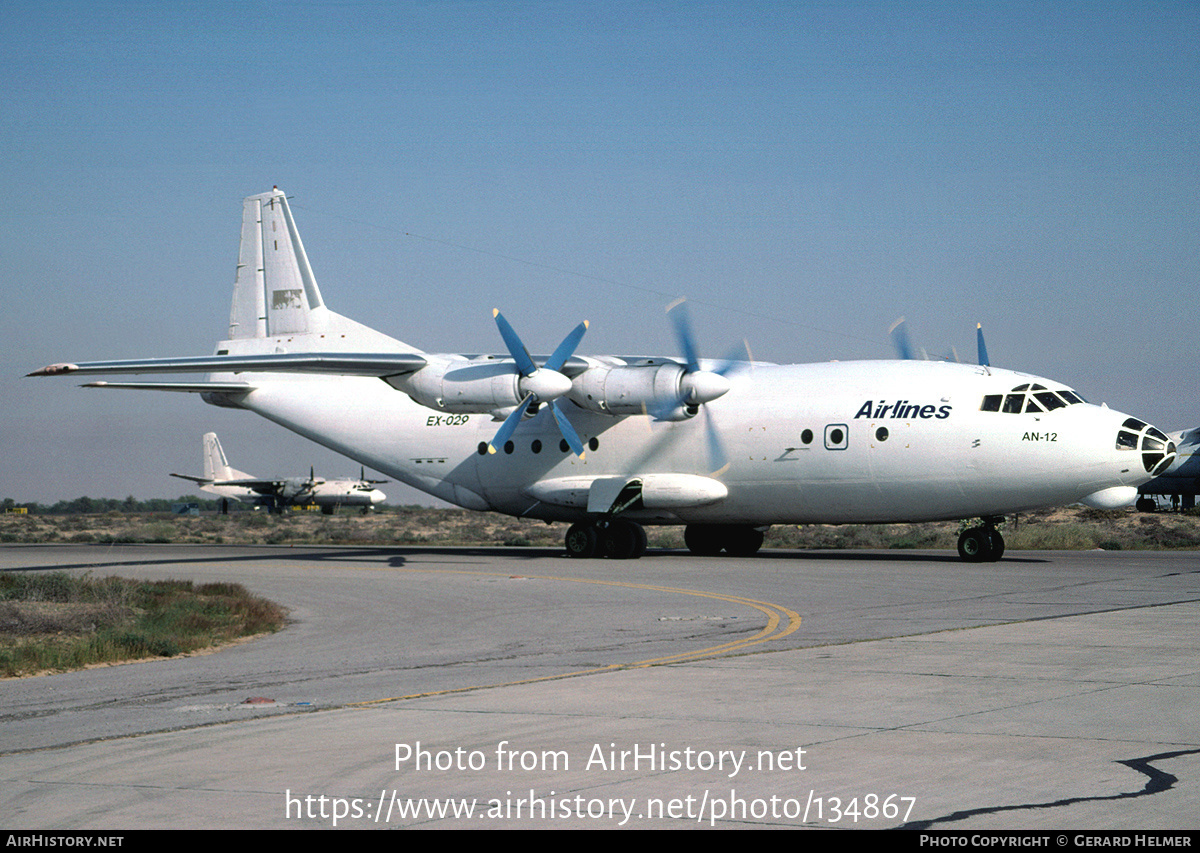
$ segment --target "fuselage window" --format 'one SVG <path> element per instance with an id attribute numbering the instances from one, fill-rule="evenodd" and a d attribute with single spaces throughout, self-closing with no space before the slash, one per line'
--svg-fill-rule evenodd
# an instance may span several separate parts
<path id="1" fill-rule="evenodd" d="M 814 435 L 811 429 L 804 429 L 801 434 L 801 442 L 806 445 L 810 444 L 813 440 Z"/>
<path id="2" fill-rule="evenodd" d="M 825 429 L 825 445 L 827 449 L 834 450 L 840 450 L 845 449 L 848 445 L 848 430 L 845 424 L 828 425 Z"/>

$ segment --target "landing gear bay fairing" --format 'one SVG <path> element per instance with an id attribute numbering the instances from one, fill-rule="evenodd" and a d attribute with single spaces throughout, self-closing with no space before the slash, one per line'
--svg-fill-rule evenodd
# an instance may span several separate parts
<path id="1" fill-rule="evenodd" d="M 531 357 L 517 331 L 497 311 L 493 314 L 506 354 L 475 356 L 426 352 L 332 312 L 322 298 L 284 194 L 279 189 L 246 198 L 229 331 L 212 356 L 53 364 L 30 375 L 168 374 L 204 373 L 202 381 L 92 383 L 97 386 L 194 392 L 213 405 L 249 410 L 374 469 L 457 506 L 571 524 L 564 544 L 573 557 L 638 558 L 646 549 L 645 525 L 686 525 L 685 542 L 695 555 L 753 555 L 773 524 L 910 522 L 978 518 L 960 537 L 959 556 L 968 561 L 998 560 L 1005 546 L 996 524 L 1007 514 L 1080 502 L 1101 507 L 1121 506 L 1135 499 L 1138 486 L 1170 467 L 1176 448 L 1163 433 L 1139 419 L 1088 402 L 1060 382 L 978 364 L 904 360 L 784 365 L 700 358 L 682 307 L 671 309 L 682 357 L 582 356 L 575 354 L 588 325 L 574 327 L 548 357 Z"/>

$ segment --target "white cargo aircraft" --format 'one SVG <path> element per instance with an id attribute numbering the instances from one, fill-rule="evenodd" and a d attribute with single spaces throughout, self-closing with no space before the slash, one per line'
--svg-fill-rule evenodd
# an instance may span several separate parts
<path id="1" fill-rule="evenodd" d="M 1087 402 L 1060 382 L 982 365 L 903 360 L 784 365 L 699 359 L 681 308 L 671 311 L 684 357 L 574 356 L 587 323 L 579 324 L 548 358 L 532 358 L 502 315 L 494 313 L 508 355 L 430 354 L 328 310 L 317 286 L 284 194 L 278 190 L 246 198 L 229 334 L 212 356 L 50 365 L 30 375 L 206 372 L 202 382 L 94 383 L 111 387 L 199 392 L 209 404 L 245 409 L 456 506 L 572 523 L 565 540 L 571 556 L 638 557 L 646 548 L 644 525 L 686 525 L 685 540 L 693 554 L 753 555 L 769 525 L 979 519 L 961 534 L 958 549 L 965 561 L 998 560 L 1005 546 L 996 525 L 1006 514 L 1079 502 L 1107 508 L 1132 502 L 1138 486 L 1170 467 L 1176 450 L 1164 434 L 1141 420 Z"/>
<path id="2" fill-rule="evenodd" d="M 288 506 L 319 506 L 323 514 L 333 515 L 339 507 L 359 507 L 365 514 L 374 505 L 384 501 L 387 496 L 373 485 L 387 481 L 367 480 L 363 471 L 359 479 L 341 479 L 329 480 L 316 478 L 311 467 L 309 477 L 259 478 L 232 468 L 229 464 L 216 434 L 211 432 L 203 435 L 203 476 L 175 474 L 170 475 L 197 483 L 203 491 L 228 499 L 264 506 L 273 511 L 281 512 Z"/>

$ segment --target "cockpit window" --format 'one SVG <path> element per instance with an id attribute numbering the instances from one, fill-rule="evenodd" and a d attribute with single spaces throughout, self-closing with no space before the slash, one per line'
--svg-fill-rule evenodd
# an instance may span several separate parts
<path id="1" fill-rule="evenodd" d="M 1048 391 L 1044 391 L 1036 393 L 1036 397 L 1048 411 L 1052 411 L 1056 409 L 1068 405 L 1059 396 L 1052 392 Z"/>
<path id="2" fill-rule="evenodd" d="M 1138 445 L 1138 436 L 1134 433 L 1129 432 L 1125 430 L 1119 430 L 1116 442 L 1116 448 L 1121 450 L 1130 449 L 1136 449 Z"/>
<path id="3" fill-rule="evenodd" d="M 1014 388 L 1007 395 L 991 394 L 984 396 L 980 408 L 983 412 L 999 412 L 1012 414 L 1049 412 L 1061 408 L 1086 402 L 1080 395 L 1068 389 L 1049 389 L 1042 385 L 1025 383 Z M 1131 427 L 1128 421 L 1126 427 L 1139 430 L 1146 425 Z"/>

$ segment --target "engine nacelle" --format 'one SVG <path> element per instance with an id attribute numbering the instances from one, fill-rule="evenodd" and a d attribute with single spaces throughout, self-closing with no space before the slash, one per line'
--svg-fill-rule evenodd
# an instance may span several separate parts
<path id="1" fill-rule="evenodd" d="M 678 400 L 681 395 L 681 380 L 685 372 L 681 365 L 673 363 L 626 366 L 601 366 L 591 367 L 574 378 L 568 397 L 577 405 L 590 411 L 611 415 L 639 415 L 649 411 L 656 411 Z M 685 406 L 677 406 L 677 413 L 681 418 L 690 417 Z M 672 413 L 666 419 L 677 419 Z"/>
<path id="2" fill-rule="evenodd" d="M 389 378 L 388 383 L 406 393 L 420 404 L 436 410 L 457 413 L 489 413 L 516 407 L 524 397 L 519 387 L 519 374 L 515 371 L 511 362 L 471 361 L 429 364 L 411 374 Z"/>

